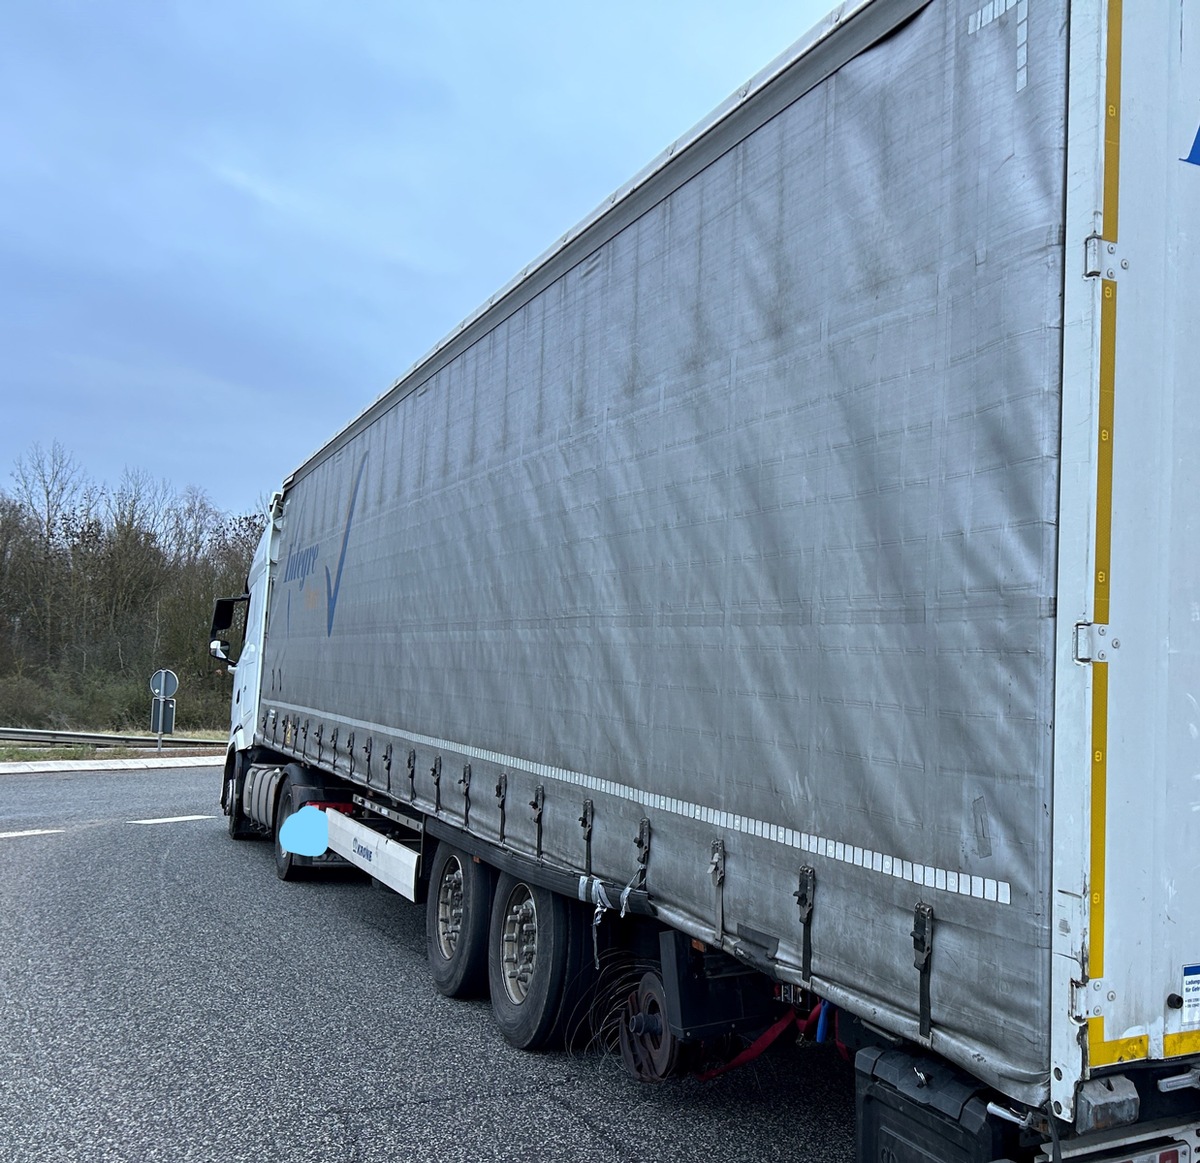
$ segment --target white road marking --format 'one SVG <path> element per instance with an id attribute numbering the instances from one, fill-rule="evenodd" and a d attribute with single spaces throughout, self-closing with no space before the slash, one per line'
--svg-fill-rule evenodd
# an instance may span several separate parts
<path id="1" fill-rule="evenodd" d="M 206 820 L 218 818 L 214 815 L 187 815 L 185 816 L 132 820 L 126 822 L 133 824 L 160 824 Z"/>
<path id="2" fill-rule="evenodd" d="M 65 829 L 34 829 L 32 830 L 0 832 L 0 839 L 14 838 L 25 836 L 33 836 L 65 833 Z"/>

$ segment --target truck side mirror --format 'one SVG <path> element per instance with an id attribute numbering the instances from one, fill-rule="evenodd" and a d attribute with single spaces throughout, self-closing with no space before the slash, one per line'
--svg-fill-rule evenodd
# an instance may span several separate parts
<path id="1" fill-rule="evenodd" d="M 209 651 L 212 656 L 227 663 L 231 671 L 236 668 L 236 663 L 231 660 L 228 656 L 228 652 L 230 645 L 228 641 L 217 639 L 213 639 L 209 645 Z"/>
<path id="2" fill-rule="evenodd" d="M 240 603 L 248 601 L 248 595 L 243 595 L 238 597 L 218 599 L 215 603 L 210 633 L 213 639 L 218 638 L 221 633 L 229 629 L 233 625 L 235 607 Z"/>

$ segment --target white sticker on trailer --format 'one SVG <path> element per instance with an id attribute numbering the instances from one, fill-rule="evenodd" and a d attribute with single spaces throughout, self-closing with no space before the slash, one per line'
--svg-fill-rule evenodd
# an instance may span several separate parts
<path id="1" fill-rule="evenodd" d="M 329 829 L 329 848 L 410 900 L 415 899 L 418 856 L 416 852 L 377 833 L 337 811 L 326 811 Z"/>
<path id="2" fill-rule="evenodd" d="M 1183 998 L 1182 1023 L 1185 1027 L 1200 1025 L 1200 964 L 1192 964 L 1183 966 L 1182 996 Z"/>

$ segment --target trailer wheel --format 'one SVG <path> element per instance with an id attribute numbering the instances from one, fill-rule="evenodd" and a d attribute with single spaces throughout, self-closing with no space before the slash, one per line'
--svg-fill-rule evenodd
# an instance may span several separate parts
<path id="1" fill-rule="evenodd" d="M 512 1046 L 527 1050 L 541 1049 L 562 1042 L 566 986 L 578 975 L 580 942 L 572 928 L 569 903 L 562 896 L 504 874 L 497 884 L 492 910 L 489 938 L 488 975 L 494 1017 L 503 1036 Z"/>
<path id="2" fill-rule="evenodd" d="M 622 1012 L 619 1041 L 623 1063 L 627 1072 L 635 1079 L 645 1082 L 659 1082 L 675 1074 L 680 1062 L 681 1044 L 669 1028 L 667 1017 L 667 998 L 661 978 L 655 972 L 646 972 L 635 990 L 631 993 Z"/>
<path id="3" fill-rule="evenodd" d="M 295 809 L 292 802 L 292 787 L 290 781 L 285 779 L 279 792 L 274 824 L 274 848 L 276 872 L 280 880 L 297 880 L 301 873 L 301 866 L 293 853 L 285 851 L 280 844 L 279 833 L 286 819 L 292 815 Z"/>
<path id="4" fill-rule="evenodd" d="M 468 855 L 444 842 L 439 842 L 432 865 L 426 907 L 427 956 L 434 985 L 443 995 L 456 998 L 482 995 L 487 990 L 488 968 L 488 938 L 494 874 L 488 865 L 476 862 Z"/>

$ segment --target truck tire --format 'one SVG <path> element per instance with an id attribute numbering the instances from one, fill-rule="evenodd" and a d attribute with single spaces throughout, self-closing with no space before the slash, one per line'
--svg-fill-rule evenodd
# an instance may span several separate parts
<path id="1" fill-rule="evenodd" d="M 276 873 L 280 880 L 293 881 L 301 876 L 301 867 L 295 855 L 284 850 L 280 844 L 279 833 L 285 821 L 295 810 L 292 800 L 292 787 L 290 779 L 285 779 L 279 790 L 274 822 L 274 849 Z"/>
<path id="2" fill-rule="evenodd" d="M 562 1045 L 565 988 L 578 974 L 580 945 L 577 925 L 573 928 L 569 902 L 558 894 L 503 873 L 494 894 L 488 945 L 488 977 L 495 1022 L 506 1040 L 517 1049 L 533 1050 Z"/>
<path id="3" fill-rule="evenodd" d="M 595 1009 L 600 978 L 595 959 L 599 956 L 593 945 L 593 911 L 569 898 L 565 901 L 569 917 L 570 947 L 567 974 L 564 982 L 562 1006 L 558 1022 L 559 1032 L 568 1050 L 580 1050 L 590 1044 L 596 1033 L 596 1024 L 600 1016 Z"/>
<path id="4" fill-rule="evenodd" d="M 246 765 L 240 756 L 235 759 L 232 774 L 227 782 L 226 794 L 228 805 L 228 830 L 230 837 L 236 840 L 251 839 L 255 834 L 254 830 L 244 812 L 242 806 L 242 793 L 244 784 Z"/>
<path id="5" fill-rule="evenodd" d="M 494 876 L 489 865 L 476 862 L 468 855 L 444 842 L 439 842 L 432 865 L 426 907 L 427 956 L 434 985 L 444 996 L 456 998 L 482 996 L 488 988 L 488 940 Z"/>

